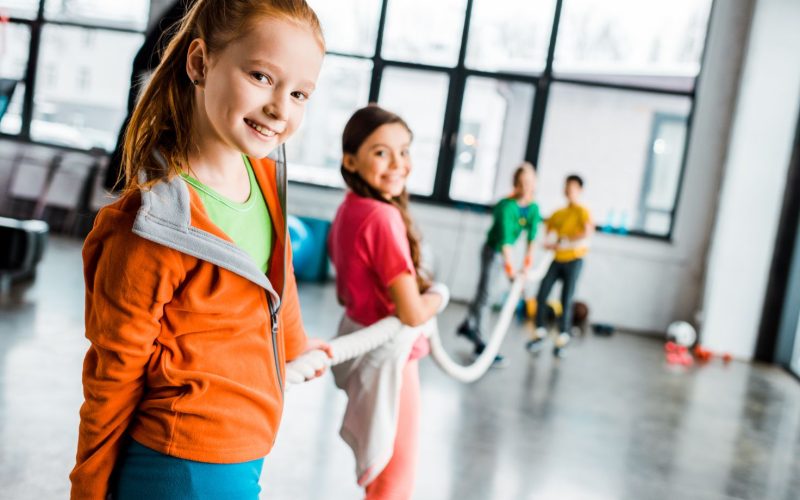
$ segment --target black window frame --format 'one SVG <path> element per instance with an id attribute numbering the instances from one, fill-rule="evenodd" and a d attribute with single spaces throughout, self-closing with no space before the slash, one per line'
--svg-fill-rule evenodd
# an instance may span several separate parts
<path id="1" fill-rule="evenodd" d="M 45 0 L 39 0 L 36 16 L 32 19 L 16 17 L 8 17 L 8 25 L 15 24 L 28 26 L 30 33 L 30 40 L 28 60 L 22 82 L 25 86 L 21 117 L 21 126 L 19 134 L 12 134 L 0 132 L 0 139 L 7 139 L 20 142 L 51 147 L 61 150 L 79 152 L 87 152 L 90 150 L 45 141 L 35 140 L 31 137 L 31 126 L 33 118 L 35 86 L 38 78 L 38 66 L 42 32 L 45 25 L 72 27 L 93 31 L 100 31 L 144 35 L 146 31 L 146 26 L 141 30 L 119 26 L 85 23 L 72 21 L 52 20 L 45 17 Z"/>
<path id="2" fill-rule="evenodd" d="M 628 230 L 624 234 L 628 236 L 671 242 L 673 235 L 685 174 L 696 102 L 696 90 L 699 85 L 705 65 L 709 29 L 717 1 L 712 0 L 705 31 L 705 35 L 699 70 L 691 90 L 660 88 L 654 86 L 614 83 L 597 80 L 560 77 L 554 73 L 553 65 L 564 0 L 556 0 L 545 67 L 540 74 L 529 74 L 504 71 L 496 72 L 468 68 L 465 63 L 474 0 L 466 0 L 460 50 L 456 65 L 452 67 L 407 62 L 388 59 L 381 56 L 389 0 L 381 0 L 380 15 L 373 56 L 357 55 L 330 50 L 328 54 L 349 58 L 369 60 L 374 64 L 368 102 L 378 102 L 383 72 L 386 67 L 395 67 L 448 74 L 450 83 L 444 118 L 438 162 L 431 195 L 411 195 L 414 201 L 441 206 L 452 207 L 486 213 L 491 210 L 491 205 L 452 199 L 449 195 L 456 149 L 453 140 L 458 132 L 466 82 L 472 76 L 527 83 L 534 86 L 535 92 L 527 145 L 524 159 L 538 167 L 538 163 L 550 90 L 553 84 L 570 84 L 579 86 L 636 92 L 649 94 L 687 97 L 690 101 L 690 108 L 686 120 L 686 136 L 677 186 L 676 198 L 670 213 L 670 227 L 667 234 L 656 234 L 638 230 Z M 340 188 L 305 182 L 291 181 L 298 184 L 336 190 Z"/>
<path id="3" fill-rule="evenodd" d="M 597 80 L 560 77 L 554 73 L 553 66 L 564 0 L 556 0 L 545 67 L 540 74 L 487 71 L 469 68 L 465 64 L 474 0 L 466 0 L 460 49 L 456 65 L 452 67 L 415 63 L 388 59 L 381 56 L 384 39 L 389 0 L 380 0 L 381 4 L 376 38 L 372 56 L 333 51 L 326 53 L 346 58 L 368 60 L 372 62 L 372 72 L 368 102 L 377 102 L 384 69 L 390 67 L 445 73 L 449 78 L 449 90 L 445 109 L 439 154 L 431 195 L 411 195 L 414 201 L 435 205 L 484 212 L 490 211 L 490 205 L 452 199 L 449 195 L 456 149 L 453 139 L 458 132 L 466 82 L 472 76 L 527 83 L 534 86 L 535 92 L 524 160 L 538 166 L 550 90 L 553 84 L 570 84 L 579 86 L 685 97 L 690 100 L 690 108 L 686 120 L 686 132 L 675 201 L 672 208 L 669 232 L 664 235 L 629 229 L 624 235 L 672 242 L 676 217 L 680 204 L 696 104 L 696 90 L 700 84 L 705 66 L 708 36 L 717 1 L 711 0 L 699 70 L 691 90 L 677 90 L 644 85 L 613 83 Z M 101 26 L 82 23 L 46 20 L 44 16 L 44 0 L 40 0 L 36 19 L 11 18 L 9 22 L 29 25 L 31 30 L 30 54 L 24 81 L 26 88 L 23 104 L 21 133 L 17 135 L 0 133 L 0 137 L 67 149 L 75 149 L 32 140 L 30 134 L 41 32 L 44 24 L 50 24 L 129 33 L 144 33 L 134 29 Z M 302 181 L 290 181 L 297 184 L 337 190 L 341 188 Z"/>

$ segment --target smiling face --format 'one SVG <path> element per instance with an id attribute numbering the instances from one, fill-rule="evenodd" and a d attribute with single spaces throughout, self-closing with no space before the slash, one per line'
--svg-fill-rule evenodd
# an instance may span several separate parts
<path id="1" fill-rule="evenodd" d="M 365 139 L 355 154 L 345 153 L 343 164 L 345 169 L 358 175 L 370 186 L 381 194 L 384 198 L 388 199 L 401 195 L 405 188 L 407 178 L 411 170 L 411 164 L 409 152 L 411 140 L 411 134 L 405 126 L 399 123 L 389 123 L 380 126 Z"/>
<path id="2" fill-rule="evenodd" d="M 308 27 L 287 20 L 266 17 L 253 23 L 252 28 L 243 36 L 233 41 L 218 52 L 210 53 L 204 41 L 195 39 L 190 46 L 187 61 L 187 72 L 190 79 L 198 81 L 195 91 L 195 138 L 205 145 L 210 141 L 255 158 L 263 158 L 292 135 L 301 123 L 307 100 L 314 91 L 324 54 L 318 39 Z"/>

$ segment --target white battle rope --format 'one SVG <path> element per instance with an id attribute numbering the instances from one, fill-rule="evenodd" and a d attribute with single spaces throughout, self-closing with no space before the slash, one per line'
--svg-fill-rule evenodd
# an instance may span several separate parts
<path id="1" fill-rule="evenodd" d="M 519 275 L 514 281 L 501 310 L 499 318 L 492 331 L 489 341 L 484 350 L 470 365 L 466 366 L 459 364 L 450 357 L 441 342 L 438 329 L 435 329 L 429 339 L 431 355 L 435 361 L 443 371 L 460 382 L 469 383 L 476 381 L 486 373 L 497 355 L 503 340 L 507 332 L 521 295 L 526 279 Z"/>
<path id="2" fill-rule="evenodd" d="M 298 384 L 311 379 L 318 370 L 356 358 L 382 345 L 396 335 L 417 334 L 424 331 L 430 333 L 429 339 L 432 357 L 443 371 L 460 382 L 469 383 L 476 381 L 487 372 L 499 350 L 508 329 L 517 306 L 526 281 L 541 281 L 553 258 L 551 252 L 539 252 L 542 257 L 534 268 L 530 270 L 526 278 L 520 275 L 513 282 L 485 349 L 470 365 L 465 366 L 453 360 L 442 345 L 438 330 L 435 326 L 431 329 L 431 324 L 436 318 L 418 327 L 410 327 L 402 324 L 397 317 L 387 317 L 370 326 L 349 334 L 332 339 L 328 344 L 333 352 L 333 358 L 329 359 L 323 351 L 315 350 L 302 355 L 288 364 L 286 368 L 286 379 L 289 384 Z"/>

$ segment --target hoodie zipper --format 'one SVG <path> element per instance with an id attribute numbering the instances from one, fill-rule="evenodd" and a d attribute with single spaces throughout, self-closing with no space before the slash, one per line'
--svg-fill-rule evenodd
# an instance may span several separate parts
<path id="1" fill-rule="evenodd" d="M 280 359 L 277 341 L 278 333 L 278 308 L 273 307 L 273 302 L 271 296 L 267 293 L 268 305 L 270 311 L 271 325 L 271 334 L 276 373 L 281 393 L 284 393 L 284 388 L 280 368 Z"/>
<path id="2" fill-rule="evenodd" d="M 276 187 L 284 223 L 280 229 L 283 233 L 283 279 L 277 292 L 280 302 L 277 308 L 273 306 L 272 299 L 268 293 L 268 303 L 270 311 L 271 321 L 271 331 L 276 372 L 280 388 L 282 393 L 284 392 L 284 385 L 280 370 L 280 360 L 277 342 L 278 332 L 278 325 L 280 308 L 283 302 L 283 293 L 287 276 L 287 252 L 286 248 L 290 243 L 288 233 L 288 228 L 286 208 L 286 193 L 287 183 L 285 157 L 285 148 L 282 144 L 279 158 L 275 162 Z"/>

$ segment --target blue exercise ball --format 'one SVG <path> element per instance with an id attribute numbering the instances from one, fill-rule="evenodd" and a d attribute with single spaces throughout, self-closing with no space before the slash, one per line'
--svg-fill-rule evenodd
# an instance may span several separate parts
<path id="1" fill-rule="evenodd" d="M 301 270 L 308 266 L 313 257 L 314 247 L 314 237 L 308 226 L 296 216 L 289 215 L 287 219 L 289 234 L 293 256 L 293 264 L 296 270 Z"/>

